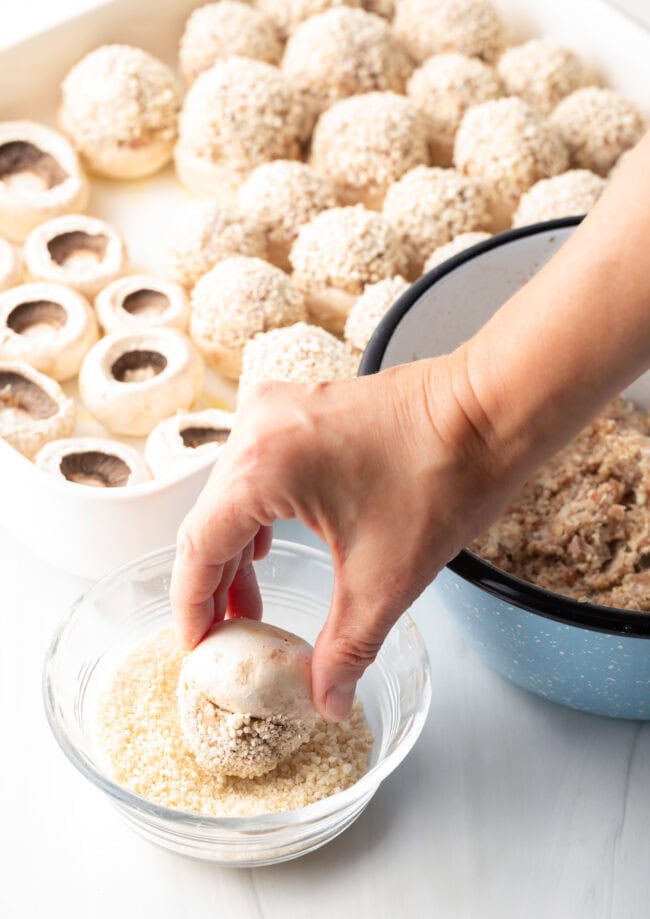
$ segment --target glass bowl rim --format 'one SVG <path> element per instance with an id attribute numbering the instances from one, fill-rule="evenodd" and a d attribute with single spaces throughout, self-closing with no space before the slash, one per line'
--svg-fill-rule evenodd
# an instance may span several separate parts
<path id="1" fill-rule="evenodd" d="M 277 831 L 316 821 L 343 810 L 368 795 L 372 796 L 383 780 L 394 771 L 410 751 L 420 735 L 429 712 L 431 700 L 431 674 L 428 650 L 421 633 L 410 615 L 405 612 L 392 628 L 399 629 L 407 627 L 421 655 L 424 680 L 422 703 L 412 716 L 412 723 L 393 751 L 370 768 L 357 782 L 345 789 L 301 808 L 282 812 L 243 817 L 219 817 L 188 812 L 158 804 L 120 785 L 99 770 L 86 755 L 79 750 L 57 717 L 51 670 L 60 644 L 82 606 L 95 590 L 137 566 L 153 560 L 160 562 L 173 559 L 176 551 L 175 546 L 167 546 L 138 557 L 110 571 L 84 591 L 62 617 L 47 647 L 42 672 L 42 695 L 48 725 L 63 753 L 79 772 L 113 801 L 145 813 L 151 817 L 180 825 L 188 825 L 197 829 L 220 829 L 224 831 Z M 286 549 L 333 567 L 330 556 L 324 551 L 293 541 L 273 538 L 272 548 Z"/>

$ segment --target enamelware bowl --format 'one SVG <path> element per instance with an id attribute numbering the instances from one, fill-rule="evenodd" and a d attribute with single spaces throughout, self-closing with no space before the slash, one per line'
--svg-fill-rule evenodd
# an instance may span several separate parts
<path id="1" fill-rule="evenodd" d="M 446 608 L 477 653 L 492 668 L 519 685 L 550 700 L 596 714 L 650 721 L 650 613 L 619 610 L 562 597 L 526 582 L 493 566 L 468 550 L 463 550 L 438 576 L 429 590 L 432 597 Z M 574 230 L 580 218 L 569 218 L 505 232 L 460 253 L 424 276 L 399 299 L 379 325 L 364 356 L 360 372 L 366 374 L 413 360 L 449 353 L 474 334 L 507 299 L 528 280 L 558 250 Z M 650 409 L 650 371 L 641 377 L 623 393 L 641 408 Z"/>

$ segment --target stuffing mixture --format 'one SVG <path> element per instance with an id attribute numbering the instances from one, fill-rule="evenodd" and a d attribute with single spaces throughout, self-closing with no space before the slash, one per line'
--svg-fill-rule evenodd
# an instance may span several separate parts
<path id="1" fill-rule="evenodd" d="M 349 719 L 334 725 L 318 719 L 310 740 L 270 772 L 256 778 L 238 778 L 211 773 L 201 768 L 183 740 L 178 708 L 177 689 L 181 667 L 185 656 L 175 643 L 172 629 L 165 629 L 138 646 L 121 665 L 99 709 L 98 740 L 108 758 L 115 781 L 156 803 L 188 812 L 221 817 L 241 817 L 298 809 L 349 787 L 366 773 L 373 739 L 360 702 L 356 701 Z"/>
<path id="2" fill-rule="evenodd" d="M 631 403 L 616 399 L 584 431 L 531 478 L 503 516 L 483 535 L 471 544 L 471 549 L 496 566 L 548 590 L 580 600 L 627 609 L 650 611 L 650 515 L 648 508 L 650 489 L 650 414 L 637 411 Z"/>

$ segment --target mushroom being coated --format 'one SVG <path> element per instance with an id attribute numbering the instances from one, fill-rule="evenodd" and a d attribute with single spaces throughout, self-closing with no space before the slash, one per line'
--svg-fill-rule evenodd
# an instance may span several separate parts
<path id="1" fill-rule="evenodd" d="M 22 278 L 22 269 L 20 260 L 12 246 L 7 240 L 0 236 L 0 292 L 19 284 Z"/>
<path id="2" fill-rule="evenodd" d="M 77 374 L 86 353 L 99 337 L 98 327 L 94 312 L 84 297 L 76 291 L 63 285 L 49 282 L 32 282 L 14 287 L 0 294 L 0 359 L 23 361 L 59 381 L 69 380 Z"/>
<path id="3" fill-rule="evenodd" d="M 235 256 L 267 258 L 267 245 L 263 231 L 249 214 L 234 207 L 210 202 L 204 202 L 186 211 L 173 234 L 168 253 L 167 271 L 170 279 L 187 288 L 192 288 L 200 278 L 220 261 Z"/>
<path id="4" fill-rule="evenodd" d="M 296 88 L 287 81 L 278 68 L 260 61 L 233 56 L 218 63 L 200 75 L 187 93 L 180 119 L 180 135 L 175 150 L 176 171 L 181 181 L 192 192 L 209 197 L 232 195 L 250 171 L 261 163 L 276 159 L 296 159 L 300 157 L 302 143 L 307 139 L 311 124 Z"/>
<path id="5" fill-rule="evenodd" d="M 289 39 L 282 62 L 282 70 L 286 78 L 299 88 L 303 100 L 309 109 L 318 114 L 338 100 L 358 94 L 377 90 L 401 93 L 412 70 L 411 61 L 389 26 L 383 19 L 359 9 L 352 9 L 344 6 L 332 9 L 304 21 Z"/>
<path id="6" fill-rule="evenodd" d="M 426 273 L 448 259 L 470 247 L 486 240 L 490 238 L 492 234 L 480 231 L 461 233 L 448 242 L 436 248 L 427 259 L 424 266 L 424 272 Z"/>
<path id="7" fill-rule="evenodd" d="M 27 270 L 32 278 L 58 282 L 72 287 L 91 298 L 103 287 L 125 271 L 127 262 L 125 246 L 120 234 L 107 221 L 73 213 L 47 221 L 34 229 L 26 240 L 24 254 Z"/>
<path id="8" fill-rule="evenodd" d="M 367 284 L 405 273 L 408 263 L 408 257 L 397 233 L 381 215 L 358 205 L 353 207 L 335 208 L 324 211 L 300 229 L 290 254 L 294 282 L 305 294 L 310 317 L 317 323 L 338 334 L 342 333 L 348 313 L 356 298 Z"/>
<path id="9" fill-rule="evenodd" d="M 148 466 L 154 476 L 159 477 L 194 467 L 199 459 L 202 463 L 207 457 L 216 460 L 231 431 L 235 416 L 234 413 L 213 409 L 208 409 L 201 411 L 177 414 L 160 422 L 149 435 L 145 447 L 145 458 Z"/>
<path id="10" fill-rule="evenodd" d="M 0 361 L 0 436 L 26 457 L 31 458 L 48 442 L 71 434 L 75 424 L 75 408 L 73 400 L 67 397 L 58 383 L 21 361 Z"/>
<path id="11" fill-rule="evenodd" d="M 497 69 L 503 83 L 506 95 L 521 97 L 545 116 L 549 115 L 561 99 L 589 82 L 589 72 L 576 53 L 548 39 L 534 39 L 517 46 L 506 49 L 498 62 Z"/>
<path id="12" fill-rule="evenodd" d="M 177 121 L 180 108 L 180 91 L 172 71 L 158 59 L 143 50 L 125 45 L 114 44 L 101 46 L 88 54 L 71 69 L 62 83 L 62 102 L 59 113 L 59 123 L 91 170 L 99 175 L 125 179 L 146 176 L 159 170 L 171 157 L 177 134 Z"/>
<path id="13" fill-rule="evenodd" d="M 191 342 L 177 330 L 162 328 L 153 328 L 147 331 L 110 334 L 97 342 L 85 357 L 79 375 L 79 391 L 85 406 L 111 433 L 138 436 L 148 435 L 157 423 L 180 409 L 189 409 L 201 392 L 204 375 L 203 361 Z"/>
<path id="14" fill-rule="evenodd" d="M 55 216 L 84 209 L 88 201 L 89 187 L 75 151 L 68 141 L 56 131 L 31 121 L 0 122 L 0 232 L 13 241 L 22 242 L 35 226 Z"/>
<path id="15" fill-rule="evenodd" d="M 145 330 L 156 326 L 176 328 L 183 332 L 186 328 L 189 315 L 189 302 L 184 288 L 177 284 L 146 275 L 133 275 L 117 279 L 101 290 L 95 299 L 95 310 L 100 323 L 105 333 Z"/>
<path id="16" fill-rule="evenodd" d="M 409 283 L 401 275 L 366 286 L 350 311 L 344 328 L 344 338 L 352 354 L 360 359 L 371 337 L 379 323 L 388 310 L 409 287 Z"/>
<path id="17" fill-rule="evenodd" d="M 551 178 L 541 180 L 531 187 L 521 198 L 513 217 L 513 226 L 518 227 L 548 220 L 588 213 L 595 204 L 607 185 L 607 180 L 585 169 L 567 171 Z"/>
<path id="18" fill-rule="evenodd" d="M 429 162 L 428 145 L 424 125 L 413 104 L 405 97 L 392 92 L 373 92 L 343 100 L 334 105 L 320 117 L 313 135 L 310 161 L 312 166 L 331 181 L 341 202 L 348 204 L 360 203 L 369 208 L 381 209 L 385 194 L 389 186 L 411 168 Z"/>
<path id="19" fill-rule="evenodd" d="M 263 622 L 238 618 L 223 621 L 213 626 L 207 636 L 185 659 L 180 672 L 178 687 L 179 716 L 183 738 L 199 764 L 210 772 L 247 778 L 253 778 L 268 773 L 309 739 L 317 718 L 311 699 L 311 646 L 296 635 Z"/>
<path id="20" fill-rule="evenodd" d="M 138 484 L 149 480 L 150 476 L 145 464 L 137 450 L 117 441 L 101 438 L 79 437 L 53 441 L 43 447 L 36 456 L 34 461 L 36 466 L 50 474 L 66 481 L 86 486 L 105 488 L 112 488 Z"/>
<path id="21" fill-rule="evenodd" d="M 258 9 L 237 0 L 220 0 L 217 2 L 209 3 L 194 10 L 187 20 L 179 47 L 179 61 L 181 73 L 187 85 L 191 85 L 199 74 L 212 66 L 220 59 L 233 55 L 252 58 L 276 65 L 282 56 L 282 46 L 277 29 L 271 18 Z"/>
<path id="22" fill-rule="evenodd" d="M 470 56 L 478 57 L 490 63 L 498 57 L 506 43 L 506 31 L 503 23 L 489 0 L 399 0 L 396 6 L 394 29 L 413 59 L 420 64 L 431 55 L 445 52 L 454 51 Z"/>
<path id="23" fill-rule="evenodd" d="M 260 259 L 241 257 L 235 257 L 220 262 L 197 282 L 191 297 L 190 335 L 210 365 L 230 379 L 238 379 L 241 368 L 241 357 L 244 346 L 255 334 L 306 319 L 307 311 L 302 293 L 294 287 L 289 277 L 278 268 Z"/>

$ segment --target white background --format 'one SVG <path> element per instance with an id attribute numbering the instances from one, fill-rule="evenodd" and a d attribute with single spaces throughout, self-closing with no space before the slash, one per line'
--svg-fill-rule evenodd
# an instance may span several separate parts
<path id="1" fill-rule="evenodd" d="M 650 916 L 650 726 L 599 719 L 553 706 L 505 683 L 479 663 L 425 595 L 414 612 L 430 646 L 435 689 L 431 714 L 420 743 L 400 769 L 381 788 L 365 814 L 347 833 L 322 851 L 285 865 L 251 871 L 224 870 L 168 854 L 134 837 L 97 793 L 69 766 L 50 735 L 43 716 L 40 692 L 41 660 L 54 625 L 83 585 L 46 567 L 0 530 L 0 918 L 5 919 L 127 919 L 131 917 L 253 919 L 440 917 L 450 919 L 635 919 Z M 0 0 L 0 46 L 93 4 L 85 0 Z M 626 0 L 620 3 L 650 23 L 650 0 Z"/>

